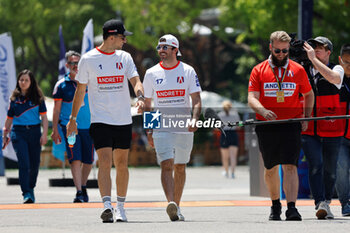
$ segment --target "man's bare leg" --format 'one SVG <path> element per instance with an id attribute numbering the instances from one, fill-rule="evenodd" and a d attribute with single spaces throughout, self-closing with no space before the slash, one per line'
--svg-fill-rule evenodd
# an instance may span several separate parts
<path id="1" fill-rule="evenodd" d="M 179 207 L 185 183 L 186 177 L 186 164 L 175 164 L 174 167 L 174 200 L 177 204 Z"/>
<path id="2" fill-rule="evenodd" d="M 79 160 L 73 160 L 71 164 L 71 171 L 74 183 L 75 186 L 77 191 L 81 191 L 82 182 L 81 165 L 81 161 Z"/>
<path id="3" fill-rule="evenodd" d="M 277 165 L 270 169 L 266 169 L 265 167 L 265 172 L 264 176 L 266 185 L 268 189 L 272 203 L 271 212 L 269 218 L 269 220 L 281 220 L 281 216 L 280 218 L 281 213 L 280 192 L 280 182 L 279 169 L 279 165 Z"/>
<path id="4" fill-rule="evenodd" d="M 116 168 L 116 178 L 117 196 L 116 217 L 116 221 L 119 222 L 126 222 L 127 220 L 126 213 L 125 215 L 124 205 L 126 198 L 128 186 L 129 176 L 128 163 L 128 159 L 129 149 L 116 149 L 114 150 L 113 151 L 113 156 L 114 164 Z"/>
<path id="5" fill-rule="evenodd" d="M 280 178 L 278 168 L 279 170 L 279 165 L 277 165 L 270 169 L 266 169 L 265 167 L 264 174 L 265 182 L 267 186 L 270 196 L 271 200 L 275 200 L 280 198 Z"/>
<path id="6" fill-rule="evenodd" d="M 161 181 L 165 195 L 168 201 L 169 202 L 174 201 L 174 181 L 173 174 L 174 164 L 174 160 L 172 159 L 167 159 L 169 160 L 162 161 L 160 165 L 161 167 Z"/>
<path id="7" fill-rule="evenodd" d="M 285 164 L 287 165 L 282 165 L 283 171 L 283 188 L 286 198 L 287 203 L 289 202 L 293 202 L 295 203 L 297 199 L 299 184 L 299 180 L 297 171 L 297 167 L 295 165 L 291 165 Z"/>
<path id="8" fill-rule="evenodd" d="M 92 164 L 88 164 L 82 163 L 81 172 L 81 182 L 82 186 L 86 186 L 88 178 L 92 168 Z"/>
<path id="9" fill-rule="evenodd" d="M 102 148 L 97 150 L 99 161 L 98 180 L 98 184 L 101 197 L 107 196 L 111 196 L 111 175 L 110 175 L 112 164 L 112 148 L 108 147 L 106 148 Z"/>
<path id="10" fill-rule="evenodd" d="M 112 164 L 112 148 L 110 147 L 107 147 L 96 150 L 99 160 L 98 181 L 98 184 L 101 197 L 104 204 L 104 209 L 101 215 L 101 218 L 104 223 L 111 223 L 114 221 L 113 216 L 113 209 L 111 203 L 111 175 L 110 175 Z"/>
<path id="11" fill-rule="evenodd" d="M 113 154 L 114 164 L 116 168 L 116 174 L 117 172 L 116 178 L 117 196 L 124 197 L 126 197 L 128 186 L 129 176 L 128 163 L 128 159 L 129 149 L 115 149 L 114 151 L 113 149 Z"/>

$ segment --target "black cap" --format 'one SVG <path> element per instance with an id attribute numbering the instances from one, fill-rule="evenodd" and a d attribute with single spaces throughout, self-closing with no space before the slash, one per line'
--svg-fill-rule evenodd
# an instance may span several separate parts
<path id="1" fill-rule="evenodd" d="M 322 36 L 319 36 L 314 39 L 309 39 L 308 42 L 321 44 L 323 45 L 327 45 L 328 49 L 332 52 L 333 52 L 333 45 L 331 41 L 327 38 Z"/>
<path id="2" fill-rule="evenodd" d="M 106 34 L 121 34 L 127 36 L 132 35 L 133 33 L 126 30 L 122 21 L 120 20 L 113 19 L 106 21 L 103 26 L 103 33 Z"/>

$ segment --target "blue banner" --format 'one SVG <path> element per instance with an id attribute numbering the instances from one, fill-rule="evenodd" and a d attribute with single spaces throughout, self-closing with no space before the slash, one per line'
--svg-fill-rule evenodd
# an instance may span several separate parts
<path id="1" fill-rule="evenodd" d="M 58 69 L 59 71 L 58 80 L 60 80 L 60 79 L 65 77 L 63 76 L 67 73 L 67 69 L 65 65 L 66 63 L 65 55 L 66 51 L 64 43 L 64 40 L 62 30 L 62 25 L 59 26 L 59 30 L 60 48 L 59 65 Z"/>

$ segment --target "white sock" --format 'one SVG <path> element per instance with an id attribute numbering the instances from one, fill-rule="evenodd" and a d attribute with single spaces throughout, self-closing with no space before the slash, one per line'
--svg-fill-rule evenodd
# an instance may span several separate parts
<path id="1" fill-rule="evenodd" d="M 117 196 L 117 207 L 122 208 L 124 208 L 124 205 L 126 197 L 123 197 Z"/>
<path id="2" fill-rule="evenodd" d="M 104 203 L 104 208 L 112 208 L 111 199 L 111 197 L 109 196 L 104 196 L 103 198 L 102 196 L 103 205 Z"/>

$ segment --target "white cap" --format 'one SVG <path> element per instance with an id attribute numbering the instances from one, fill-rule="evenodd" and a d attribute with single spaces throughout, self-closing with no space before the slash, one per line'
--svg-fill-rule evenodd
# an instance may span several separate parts
<path id="1" fill-rule="evenodd" d="M 159 38 L 158 45 L 168 45 L 178 48 L 177 56 L 181 56 L 181 53 L 179 49 L 179 43 L 176 37 L 170 34 L 165 34 L 167 35 L 163 35 L 160 39 Z"/>

